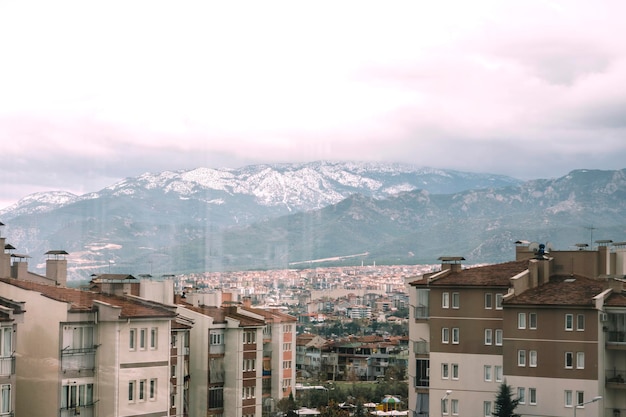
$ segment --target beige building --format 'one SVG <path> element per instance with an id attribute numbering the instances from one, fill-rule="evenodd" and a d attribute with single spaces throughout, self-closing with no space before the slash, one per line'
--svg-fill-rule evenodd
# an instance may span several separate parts
<path id="1" fill-rule="evenodd" d="M 493 412 L 496 393 L 500 384 L 505 381 L 513 387 L 515 397 L 521 401 L 516 411 L 522 415 L 568 416 L 573 414 L 615 417 L 626 414 L 626 386 L 620 376 L 626 374 L 626 341 L 622 337 L 626 328 L 626 294 L 624 290 L 624 245 L 600 241 L 597 250 L 553 251 L 548 253 L 538 246 L 520 242 L 516 249 L 516 261 L 481 267 L 462 269 L 460 257 L 443 257 L 441 271 L 425 275 L 410 283 L 411 314 L 410 327 L 411 346 L 409 407 L 413 414 L 488 416 Z"/>

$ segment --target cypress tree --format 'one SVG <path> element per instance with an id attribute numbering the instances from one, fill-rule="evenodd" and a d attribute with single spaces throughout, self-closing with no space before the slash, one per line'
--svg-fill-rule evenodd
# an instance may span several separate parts
<path id="1" fill-rule="evenodd" d="M 513 399 L 513 396 L 511 386 L 507 385 L 505 380 L 499 387 L 498 394 L 497 392 L 494 408 L 494 412 L 491 414 L 495 417 L 520 417 L 515 411 L 519 401 L 518 399 Z"/>

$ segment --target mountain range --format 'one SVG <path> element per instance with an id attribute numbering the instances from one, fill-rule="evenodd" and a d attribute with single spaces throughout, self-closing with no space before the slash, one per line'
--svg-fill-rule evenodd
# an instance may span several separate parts
<path id="1" fill-rule="evenodd" d="M 128 178 L 99 191 L 79 196 L 60 191 L 33 194 L 0 211 L 8 243 L 37 261 L 30 268 L 36 271 L 43 267 L 43 255 L 47 250 L 62 249 L 70 253 L 68 267 L 72 278 L 84 278 L 94 273 L 111 272 L 163 274 L 211 271 L 373 263 L 416 264 L 436 263 L 440 255 L 464 256 L 470 264 L 511 260 L 514 240 L 550 241 L 556 249 L 566 249 L 576 243 L 602 239 L 626 240 L 626 171 L 576 170 L 561 178 L 524 181 L 501 175 L 471 173 L 398 164 L 320 162 L 304 164 L 255 165 L 236 169 L 199 168 L 194 170 L 147 173 L 135 178 Z"/>

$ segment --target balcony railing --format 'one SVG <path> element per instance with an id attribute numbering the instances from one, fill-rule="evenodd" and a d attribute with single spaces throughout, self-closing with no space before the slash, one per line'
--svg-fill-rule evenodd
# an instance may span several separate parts
<path id="1" fill-rule="evenodd" d="M 613 387 L 617 388 L 626 389 L 626 370 L 610 369 L 612 370 L 606 370 L 605 374 L 606 382 L 607 387 Z"/>
<path id="2" fill-rule="evenodd" d="M 415 354 L 429 354 L 430 350 L 429 342 L 425 341 L 415 341 L 413 345 L 413 349 Z"/>
<path id="3" fill-rule="evenodd" d="M 96 348 L 81 348 L 77 349 L 65 349 L 61 351 L 62 369 L 63 371 L 77 370 L 94 369 L 95 365 L 95 358 Z"/>
<path id="4" fill-rule="evenodd" d="M 1 358 L 0 359 L 0 376 L 6 376 L 13 375 L 15 372 L 15 357 L 3 357 Z"/>
<path id="5" fill-rule="evenodd" d="M 414 318 L 417 319 L 424 319 L 429 318 L 429 310 L 428 306 L 420 306 L 422 305 L 414 307 Z"/>
<path id="6" fill-rule="evenodd" d="M 92 404 L 84 405 L 76 407 L 64 408 L 60 409 L 60 417 L 72 417 L 76 416 L 87 417 L 95 417 L 94 407 L 93 403 Z"/>
<path id="7" fill-rule="evenodd" d="M 622 331 L 609 331 L 607 337 L 607 342 L 612 343 L 626 343 L 626 332 Z"/>
<path id="8" fill-rule="evenodd" d="M 414 386 L 417 387 L 428 387 L 429 385 L 429 377 L 425 377 L 415 376 L 414 379 Z"/>

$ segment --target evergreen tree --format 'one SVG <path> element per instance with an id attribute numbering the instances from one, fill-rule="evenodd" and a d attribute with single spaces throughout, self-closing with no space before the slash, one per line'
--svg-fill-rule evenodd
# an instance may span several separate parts
<path id="1" fill-rule="evenodd" d="M 519 414 L 515 414 L 515 410 L 518 404 L 519 400 L 517 399 L 513 399 L 512 388 L 504 381 L 499 387 L 498 394 L 497 392 L 494 408 L 494 412 L 491 414 L 495 417 L 520 417 Z"/>

